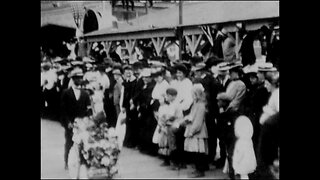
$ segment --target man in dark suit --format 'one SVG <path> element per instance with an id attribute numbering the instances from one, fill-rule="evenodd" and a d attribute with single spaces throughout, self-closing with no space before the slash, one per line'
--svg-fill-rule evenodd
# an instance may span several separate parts
<path id="1" fill-rule="evenodd" d="M 83 74 L 82 70 L 77 68 L 72 71 L 70 75 L 74 83 L 73 83 L 72 87 L 66 89 L 62 92 L 61 101 L 61 123 L 62 125 L 65 129 L 65 155 L 64 153 L 65 168 L 68 169 L 68 164 L 67 166 L 69 152 L 73 144 L 72 138 L 73 134 L 73 125 L 75 118 L 80 118 L 88 116 L 92 113 L 90 111 L 91 103 L 90 98 L 88 93 L 84 90 L 80 89 L 82 81 Z"/>
<path id="2" fill-rule="evenodd" d="M 192 71 L 194 71 L 195 77 L 195 81 L 202 84 L 205 90 L 205 91 L 207 98 L 207 105 L 208 111 L 206 114 L 206 123 L 208 131 L 208 136 L 209 154 L 208 163 L 214 163 L 214 159 L 216 154 L 217 140 L 217 133 L 216 118 L 218 117 L 219 111 L 219 110 L 216 97 L 217 97 L 218 91 L 219 86 L 217 80 L 213 78 L 210 73 L 208 73 L 206 68 L 206 64 L 202 63 L 196 64 L 197 65 L 192 68 Z"/>

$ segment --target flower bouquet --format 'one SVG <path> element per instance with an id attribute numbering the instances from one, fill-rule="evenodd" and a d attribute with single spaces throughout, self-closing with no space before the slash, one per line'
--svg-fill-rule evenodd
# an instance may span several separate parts
<path id="1" fill-rule="evenodd" d="M 111 178 L 118 173 L 117 166 L 116 168 L 118 157 L 120 151 L 116 134 L 114 128 L 108 128 L 108 124 L 104 122 L 95 121 L 91 118 L 84 118 L 75 120 L 74 132 L 73 141 L 79 146 L 80 163 L 85 165 L 87 168 L 87 178 Z"/>

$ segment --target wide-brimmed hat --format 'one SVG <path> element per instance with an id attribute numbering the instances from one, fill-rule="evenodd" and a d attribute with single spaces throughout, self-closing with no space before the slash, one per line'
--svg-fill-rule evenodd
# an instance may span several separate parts
<path id="1" fill-rule="evenodd" d="M 149 68 L 144 68 L 141 73 L 141 77 L 151 77 L 151 69 Z"/>
<path id="2" fill-rule="evenodd" d="M 255 65 L 248 65 L 244 67 L 243 68 L 243 72 L 246 74 L 253 73 L 257 73 L 258 71 L 258 67 L 255 63 Z"/>
<path id="3" fill-rule="evenodd" d="M 55 63 L 58 63 L 64 60 L 60 57 L 57 57 L 53 60 L 51 60 Z"/>
<path id="4" fill-rule="evenodd" d="M 217 66 L 219 64 L 223 62 L 223 60 L 213 56 L 209 58 L 208 58 L 205 63 L 207 67 L 205 68 L 209 69 L 213 66 Z"/>
<path id="5" fill-rule="evenodd" d="M 51 68 L 52 66 L 52 64 L 48 61 L 46 62 L 41 63 L 41 67 L 44 68 Z"/>
<path id="6" fill-rule="evenodd" d="M 240 74 L 244 74 L 243 73 L 242 67 L 243 67 L 241 63 L 231 63 L 230 66 L 229 72 L 235 72 Z"/>
<path id="7" fill-rule="evenodd" d="M 74 66 L 80 66 L 84 65 L 84 62 L 83 61 L 73 60 L 75 61 L 71 61 L 71 65 Z"/>
<path id="8" fill-rule="evenodd" d="M 242 68 L 243 66 L 243 64 L 239 61 L 235 61 L 237 62 L 233 62 L 229 63 L 230 69 L 238 68 Z"/>
<path id="9" fill-rule="evenodd" d="M 277 68 L 274 67 L 272 63 L 268 62 L 264 63 L 262 63 L 258 64 L 258 72 L 273 72 L 277 71 Z"/>
<path id="10" fill-rule="evenodd" d="M 69 78 L 76 77 L 82 77 L 84 75 L 82 69 L 78 68 L 76 68 L 72 70 L 69 75 Z"/>
<path id="11" fill-rule="evenodd" d="M 152 60 L 150 61 L 149 62 L 150 66 L 153 67 L 164 67 L 167 66 L 163 63 L 159 61 L 156 61 Z"/>
<path id="12" fill-rule="evenodd" d="M 91 63 L 96 62 L 94 60 L 89 57 L 83 57 L 83 62 L 87 63 Z"/>
<path id="13" fill-rule="evenodd" d="M 224 62 L 220 63 L 217 65 L 218 69 L 218 71 L 228 71 L 231 67 L 228 62 Z"/>
<path id="14" fill-rule="evenodd" d="M 114 74 L 121 75 L 123 74 L 121 72 L 120 69 L 113 69 L 112 74 L 116 75 Z"/>
<path id="15" fill-rule="evenodd" d="M 165 74 L 165 70 L 163 69 L 157 70 L 159 69 L 152 69 L 151 72 L 151 76 L 154 77 L 163 76 Z"/>
<path id="16" fill-rule="evenodd" d="M 205 70 L 206 66 L 206 64 L 202 62 L 200 63 L 198 63 L 194 66 L 192 66 L 191 71 L 198 71 Z"/>

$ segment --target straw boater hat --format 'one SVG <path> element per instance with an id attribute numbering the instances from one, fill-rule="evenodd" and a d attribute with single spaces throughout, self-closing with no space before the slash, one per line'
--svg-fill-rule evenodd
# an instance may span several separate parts
<path id="1" fill-rule="evenodd" d="M 82 69 L 78 68 L 76 68 L 72 70 L 69 75 L 69 78 L 78 77 L 82 77 L 84 75 Z"/>
<path id="2" fill-rule="evenodd" d="M 227 71 L 232 67 L 228 65 L 230 64 L 226 62 L 221 62 L 223 63 L 220 63 L 216 66 L 218 67 L 218 71 Z"/>
<path id="3" fill-rule="evenodd" d="M 206 66 L 206 64 L 201 62 L 202 63 L 198 63 L 190 69 L 192 70 L 190 71 L 198 71 L 205 70 Z"/>
<path id="4" fill-rule="evenodd" d="M 229 63 L 229 67 L 230 66 L 229 72 L 235 72 L 239 74 L 243 74 L 242 66 L 243 68 L 243 66 L 241 62 L 232 62 L 234 63 Z"/>
<path id="5" fill-rule="evenodd" d="M 52 66 L 52 64 L 48 61 L 41 63 L 41 67 L 44 68 L 51 68 Z"/>
<path id="6" fill-rule="evenodd" d="M 256 66 L 249 66 L 251 67 L 247 66 L 249 67 L 243 68 L 243 72 L 249 77 L 257 77 L 258 67 Z"/>
<path id="7" fill-rule="evenodd" d="M 141 77 L 151 77 L 151 69 L 149 68 L 144 68 L 141 73 Z"/>
<path id="8" fill-rule="evenodd" d="M 121 69 L 116 68 L 118 69 L 114 69 L 112 72 L 112 74 L 113 74 L 116 75 L 114 74 L 121 75 L 122 75 L 121 71 L 119 70 Z"/>
<path id="9" fill-rule="evenodd" d="M 277 68 L 273 67 L 273 64 L 268 62 L 266 63 L 264 63 L 258 64 L 258 72 L 273 72 L 277 71 Z"/>
<path id="10" fill-rule="evenodd" d="M 83 57 L 83 62 L 87 63 L 91 63 L 96 62 L 94 60 L 88 57 Z"/>
<path id="11" fill-rule="evenodd" d="M 151 67 L 155 67 L 155 68 L 159 67 L 163 67 L 167 66 L 163 63 L 158 61 L 152 60 L 150 61 L 149 62 Z"/>

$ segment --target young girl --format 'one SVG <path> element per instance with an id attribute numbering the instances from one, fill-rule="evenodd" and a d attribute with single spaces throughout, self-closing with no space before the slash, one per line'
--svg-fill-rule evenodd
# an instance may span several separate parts
<path id="1" fill-rule="evenodd" d="M 169 166 L 170 164 L 170 158 L 171 154 L 176 148 L 175 137 L 173 131 L 174 131 L 174 127 L 173 127 L 177 122 L 181 120 L 183 116 L 182 112 L 179 107 L 179 103 L 176 99 L 177 95 L 177 90 L 173 88 L 168 88 L 166 91 L 166 103 L 160 106 L 156 117 L 157 117 L 158 124 L 159 128 L 158 128 L 160 132 L 158 144 L 159 145 L 159 149 L 158 153 L 163 156 L 164 160 L 164 161 L 161 166 Z"/>
<path id="2" fill-rule="evenodd" d="M 255 153 L 253 147 L 252 137 L 253 133 L 253 127 L 250 120 L 245 116 L 241 116 L 236 119 L 234 127 L 236 138 L 237 136 L 237 141 L 236 141 L 233 155 L 233 159 L 232 163 L 235 173 L 236 174 L 240 175 L 241 180 L 242 179 L 249 179 L 248 174 L 254 172 L 256 168 L 256 160 Z"/>
<path id="3" fill-rule="evenodd" d="M 206 105 L 206 97 L 203 86 L 200 84 L 194 84 L 192 91 L 193 102 L 190 113 L 189 115 L 185 116 L 184 120 L 184 124 L 186 124 L 186 127 L 184 135 L 185 139 L 184 144 L 184 150 L 193 154 L 195 166 L 196 170 L 193 173 L 193 177 L 203 177 L 206 165 L 206 155 L 208 155 L 208 134 L 206 125 L 205 121 Z"/>

